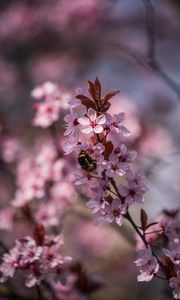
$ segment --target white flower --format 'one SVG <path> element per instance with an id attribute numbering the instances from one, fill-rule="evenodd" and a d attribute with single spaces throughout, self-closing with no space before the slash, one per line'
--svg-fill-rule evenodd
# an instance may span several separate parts
<path id="1" fill-rule="evenodd" d="M 82 125 L 82 127 L 81 131 L 86 134 L 93 132 L 97 134 L 103 132 L 103 126 L 101 125 L 105 124 L 106 120 L 106 119 L 105 115 L 101 115 L 97 117 L 97 113 L 91 108 L 89 109 L 88 110 L 87 117 L 78 118 L 78 122 Z"/>

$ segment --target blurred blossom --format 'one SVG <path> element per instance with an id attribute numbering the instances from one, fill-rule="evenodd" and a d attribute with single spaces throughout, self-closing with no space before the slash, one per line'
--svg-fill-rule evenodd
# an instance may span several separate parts
<path id="1" fill-rule="evenodd" d="M 163 151 L 165 156 L 165 154 L 171 153 L 174 147 L 173 142 L 170 135 L 168 135 L 167 131 L 164 129 L 156 126 L 156 127 L 153 128 L 151 125 L 151 127 L 147 129 L 147 131 L 142 139 L 140 143 L 140 148 L 141 152 L 145 155 L 152 156 L 161 156 Z"/>
<path id="2" fill-rule="evenodd" d="M 170 278 L 170 285 L 173 290 L 173 293 L 174 299 L 180 299 L 180 270 L 177 274 L 177 277 L 174 277 Z"/>
<path id="3" fill-rule="evenodd" d="M 74 72 L 75 66 L 76 68 L 76 63 L 74 59 L 71 57 L 64 55 L 55 55 L 49 54 L 47 55 L 41 55 L 40 57 L 36 57 L 29 63 L 27 72 L 28 71 L 30 73 L 31 81 L 37 84 L 47 80 L 59 82 L 59 81 L 63 80 L 65 75 L 68 74 L 68 79 L 69 77 L 71 78 Z"/>
<path id="4" fill-rule="evenodd" d="M 2 152 L 1 154 L 4 161 L 8 163 L 11 163 L 18 159 L 22 150 L 22 145 L 21 145 L 19 140 L 14 137 L 8 137 L 4 139 L 2 143 Z"/>
<path id="5" fill-rule="evenodd" d="M 150 248 L 146 248 L 148 249 L 140 250 L 138 253 L 138 259 L 135 261 L 136 267 L 137 265 L 140 269 L 140 275 L 138 275 L 138 281 L 151 281 L 152 279 L 158 271 L 159 269 L 159 265 L 156 258 L 152 255 L 151 250 Z"/>
<path id="6" fill-rule="evenodd" d="M 78 291 L 75 287 L 75 284 L 77 280 L 77 276 L 73 274 L 69 274 L 68 279 L 67 277 L 66 283 L 64 283 L 58 282 L 53 285 L 57 299 L 62 300 L 83 300 L 84 298 Z"/>
<path id="7" fill-rule="evenodd" d="M 54 122 L 58 120 L 60 111 L 63 109 L 67 108 L 70 97 L 70 94 L 60 91 L 59 86 L 51 82 L 46 82 L 41 85 L 40 85 L 33 89 L 31 93 L 32 97 L 36 99 L 37 101 L 33 106 L 34 109 L 36 113 L 35 112 L 35 117 L 33 121 L 33 125 L 35 126 L 39 126 L 43 128 L 46 128 L 53 124 Z"/>
<path id="8" fill-rule="evenodd" d="M 115 100 L 113 100 L 112 104 L 109 110 L 110 113 L 113 114 L 119 111 L 121 111 L 125 112 L 126 117 L 123 123 L 129 130 L 131 134 L 128 137 L 128 139 L 132 140 L 139 137 L 142 131 L 139 118 L 137 106 L 133 103 L 132 99 L 130 99 L 126 96 L 120 94 L 116 96 Z"/>
<path id="9" fill-rule="evenodd" d="M 10 208 L 5 208 L 0 210 L 0 229 L 4 229 L 10 231 L 12 230 L 14 222 L 14 213 L 13 209 L 9 207 Z"/>
<path id="10" fill-rule="evenodd" d="M 78 256 L 85 255 L 86 257 L 90 257 L 94 256 L 98 257 L 110 255 L 110 254 L 113 250 L 116 244 L 116 237 L 111 231 L 111 230 L 105 227 L 97 227 L 93 224 L 89 222 L 87 222 L 82 226 L 81 222 L 74 227 L 73 233 L 72 240 L 74 240 L 74 247 L 78 249 L 77 250 Z M 111 236 L 111 239 L 108 238 Z M 76 238 L 76 243 L 75 241 Z"/>
<path id="11" fill-rule="evenodd" d="M 51 201 L 53 203 L 50 203 L 42 204 L 37 212 L 36 211 L 35 218 L 36 222 L 39 223 L 43 224 L 46 227 L 57 226 L 61 223 L 60 222 L 58 214 L 57 208 L 53 202 Z"/>

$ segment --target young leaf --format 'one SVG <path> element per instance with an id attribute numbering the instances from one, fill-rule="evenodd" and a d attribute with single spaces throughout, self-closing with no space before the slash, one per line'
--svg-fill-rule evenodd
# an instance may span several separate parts
<path id="1" fill-rule="evenodd" d="M 91 95 L 94 102 L 97 103 L 96 98 L 96 91 L 94 83 L 93 84 L 90 80 L 89 82 L 88 80 L 89 86 L 88 90 L 90 94 Z"/>
<path id="2" fill-rule="evenodd" d="M 113 97 L 119 93 L 119 91 L 114 91 L 112 92 L 111 92 L 105 95 L 105 97 L 104 97 L 101 105 L 103 108 L 104 104 L 105 106 L 108 101 L 109 100 Z"/>
<path id="3" fill-rule="evenodd" d="M 104 146 L 105 146 L 104 154 L 104 158 L 107 160 L 109 157 L 109 156 L 112 152 L 114 147 L 111 141 L 107 141 Z"/>
<path id="4" fill-rule="evenodd" d="M 158 222 L 153 222 L 149 224 L 146 226 L 146 229 L 150 228 L 150 227 L 158 224 Z"/>
<path id="5" fill-rule="evenodd" d="M 101 85 L 99 80 L 97 76 L 96 78 L 95 83 L 95 89 L 96 99 L 98 102 L 99 103 L 101 99 Z"/>
<path id="6" fill-rule="evenodd" d="M 42 245 L 44 244 L 45 236 L 46 232 L 44 226 L 41 224 L 35 224 L 34 230 L 33 232 L 34 238 L 36 241 L 37 245 Z"/>
<path id="7" fill-rule="evenodd" d="M 108 102 L 102 107 L 100 107 L 99 111 L 101 112 L 105 112 L 110 108 L 111 104 L 112 103 Z"/>
<path id="8" fill-rule="evenodd" d="M 141 225 L 142 228 L 144 232 L 145 231 L 147 224 L 148 219 L 148 215 L 146 214 L 145 210 L 141 209 L 140 215 Z"/>
<path id="9" fill-rule="evenodd" d="M 76 98 L 80 100 L 83 106 L 84 105 L 87 109 L 90 108 L 94 108 L 92 109 L 96 110 L 96 107 L 94 102 L 89 98 L 83 95 L 77 95 Z"/>

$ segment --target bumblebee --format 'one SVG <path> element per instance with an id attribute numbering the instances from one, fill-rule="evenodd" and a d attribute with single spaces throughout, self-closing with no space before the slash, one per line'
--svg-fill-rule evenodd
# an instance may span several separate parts
<path id="1" fill-rule="evenodd" d="M 96 160 L 91 157 L 88 152 L 89 151 L 81 150 L 78 157 L 78 161 L 82 169 L 87 171 L 90 172 L 94 172 L 92 171 L 96 170 L 97 164 L 96 165 Z"/>

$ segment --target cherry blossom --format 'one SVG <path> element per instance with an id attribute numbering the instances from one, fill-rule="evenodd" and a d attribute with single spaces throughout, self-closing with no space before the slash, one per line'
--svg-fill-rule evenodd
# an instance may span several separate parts
<path id="1" fill-rule="evenodd" d="M 124 112 L 113 115 L 107 114 L 107 122 L 105 126 L 105 129 L 109 131 L 113 131 L 119 134 L 120 133 L 121 135 L 126 137 L 130 135 L 130 133 L 128 129 L 124 126 L 121 124 L 125 119 L 125 114 L 126 113 L 122 113 Z"/>
<path id="2" fill-rule="evenodd" d="M 179 239 L 174 239 L 174 241 L 170 243 L 170 245 L 169 249 L 165 249 L 163 250 L 166 256 L 168 256 L 172 262 L 176 265 L 179 265 L 180 267 L 180 244 Z"/>
<path id="3" fill-rule="evenodd" d="M 51 273 L 56 277 L 56 267 L 64 267 L 71 261 L 71 257 L 67 256 L 61 255 L 60 250 L 63 240 L 61 235 L 58 236 L 46 236 L 45 240 L 43 245 L 39 246 L 34 239 L 28 236 L 24 238 L 17 241 L 15 247 L 10 250 L 9 253 L 5 253 L 2 258 L 2 263 L 0 266 L 1 276 L 0 281 L 4 282 L 10 277 L 14 276 L 16 270 L 24 270 L 28 271 L 26 280 L 25 285 L 30 288 L 36 284 L 39 284 L 41 280 L 47 276 Z"/>
<path id="4" fill-rule="evenodd" d="M 78 122 L 82 125 L 81 131 L 86 134 L 93 132 L 97 134 L 103 132 L 103 126 L 101 125 L 105 124 L 106 120 L 106 119 L 105 115 L 103 115 L 97 116 L 97 114 L 92 108 L 88 109 L 87 116 L 81 117 L 83 118 L 78 118 Z"/>
<path id="5" fill-rule="evenodd" d="M 142 203 L 144 200 L 144 195 L 147 191 L 148 189 L 145 182 L 144 174 L 141 172 L 134 173 L 130 170 L 129 169 L 125 176 L 127 180 L 127 186 L 123 185 L 119 185 L 118 187 L 119 193 L 120 193 L 122 197 L 124 197 L 127 204 L 130 205 L 134 204 L 135 203 Z"/>
<path id="6" fill-rule="evenodd" d="M 105 161 L 101 164 L 104 165 L 106 172 L 106 176 L 109 177 L 114 177 L 118 175 L 121 176 L 125 175 L 126 171 L 128 168 L 128 164 L 120 161 L 118 155 L 114 153 L 112 153 L 109 158 L 109 161 Z"/>
<path id="7" fill-rule="evenodd" d="M 36 222 L 38 222 L 44 225 L 44 227 L 57 226 L 58 226 L 60 221 L 59 220 L 58 211 L 55 205 L 52 204 L 54 203 L 51 203 L 47 204 L 41 204 L 41 205 L 38 211 L 36 212 L 35 217 Z"/>
<path id="8" fill-rule="evenodd" d="M 67 115 L 66 115 L 64 119 L 67 124 L 66 126 L 67 128 L 65 132 L 64 131 L 64 135 L 69 137 L 69 141 L 71 142 L 75 141 L 74 142 L 78 141 L 79 135 L 79 129 L 78 125 L 79 125 L 78 117 L 77 113 L 76 113 L 72 111 L 71 110 L 71 114 Z"/>
<path id="9" fill-rule="evenodd" d="M 138 258 L 135 262 L 136 266 L 138 266 L 140 271 L 140 275 L 138 275 L 138 281 L 151 281 L 159 269 L 159 265 L 156 258 L 153 256 L 150 248 L 145 248 L 147 249 L 140 250 L 138 253 Z"/>
<path id="10" fill-rule="evenodd" d="M 36 113 L 35 117 L 33 121 L 33 125 L 43 127 L 41 128 L 46 128 L 50 126 L 54 122 L 58 120 L 60 111 L 63 106 L 64 108 L 64 101 L 68 102 L 68 100 L 69 96 L 65 95 L 61 92 L 60 92 L 59 88 L 56 84 L 49 82 L 45 82 L 42 86 L 38 86 L 33 90 L 31 94 L 33 98 L 34 98 L 39 101 L 33 106 L 36 112 Z"/>
<path id="11" fill-rule="evenodd" d="M 180 272 L 179 270 L 176 277 L 172 277 L 169 279 L 170 285 L 170 286 L 173 290 L 173 295 L 174 299 L 180 299 Z"/>

